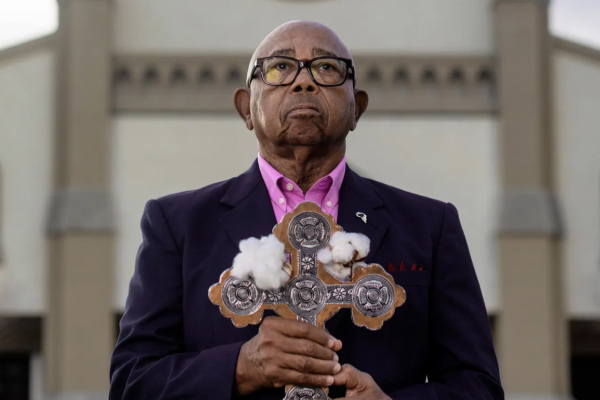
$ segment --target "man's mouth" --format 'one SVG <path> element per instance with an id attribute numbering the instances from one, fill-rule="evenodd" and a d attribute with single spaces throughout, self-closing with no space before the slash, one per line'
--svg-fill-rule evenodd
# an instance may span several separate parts
<path id="1" fill-rule="evenodd" d="M 300 106 L 293 107 L 291 111 L 288 112 L 288 117 L 305 118 L 317 116 L 321 114 L 319 110 L 314 106 L 310 105 L 298 105 Z"/>

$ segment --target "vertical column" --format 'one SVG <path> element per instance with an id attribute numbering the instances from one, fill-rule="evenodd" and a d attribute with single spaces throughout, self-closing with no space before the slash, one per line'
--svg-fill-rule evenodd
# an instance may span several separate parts
<path id="1" fill-rule="evenodd" d="M 4 230 L 3 219 L 4 215 L 3 212 L 4 198 L 5 188 L 4 188 L 2 164 L 0 164 L 0 267 L 4 260 L 4 251 L 3 242 Z"/>
<path id="2" fill-rule="evenodd" d="M 112 294 L 114 259 L 113 221 L 109 191 L 110 145 L 110 121 L 109 106 L 110 86 L 111 2 L 107 0 L 60 0 L 60 26 L 57 35 L 57 96 L 54 177 L 55 192 L 52 201 L 48 223 L 50 255 L 48 279 L 48 307 L 44 327 L 45 387 L 57 399 L 106 399 L 108 390 L 109 357 L 114 341 L 113 298 Z"/>
<path id="3" fill-rule="evenodd" d="M 553 193 L 553 163 L 550 107 L 551 101 L 550 79 L 551 61 L 549 54 L 550 39 L 548 31 L 548 0 L 497 0 L 495 6 L 496 36 L 500 90 L 500 135 L 503 195 L 499 238 L 502 306 L 498 329 L 498 351 L 503 382 L 508 398 L 521 398 L 520 395 L 540 395 L 526 398 L 555 399 L 567 393 L 567 323 L 564 307 L 561 273 L 558 251 L 560 229 L 556 199 Z"/>

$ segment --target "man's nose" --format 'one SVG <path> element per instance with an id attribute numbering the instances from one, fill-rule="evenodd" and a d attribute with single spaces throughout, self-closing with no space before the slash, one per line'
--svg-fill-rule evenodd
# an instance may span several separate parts
<path id="1" fill-rule="evenodd" d="M 317 84 L 313 81 L 311 76 L 307 68 L 302 68 L 299 74 L 294 82 L 291 87 L 292 92 L 310 92 L 308 93 L 318 92 L 319 88 Z"/>

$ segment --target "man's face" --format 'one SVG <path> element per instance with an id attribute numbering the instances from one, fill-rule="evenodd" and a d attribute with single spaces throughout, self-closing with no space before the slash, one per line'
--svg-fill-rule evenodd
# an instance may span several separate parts
<path id="1" fill-rule="evenodd" d="M 307 68 L 303 68 L 293 83 L 286 86 L 269 86 L 262 81 L 260 68 L 255 71 L 250 91 L 250 118 L 258 139 L 263 144 L 265 140 L 276 147 L 333 145 L 344 141 L 347 133 L 355 128 L 358 117 L 355 113 L 355 93 L 352 80 L 348 78 L 342 86 L 328 87 L 320 86 L 313 81 Z M 331 56 L 351 58 L 346 48 L 331 31 L 320 25 L 308 23 L 291 23 L 283 26 L 268 37 L 255 53 L 256 57 L 287 56 L 306 61 L 319 56 Z"/>

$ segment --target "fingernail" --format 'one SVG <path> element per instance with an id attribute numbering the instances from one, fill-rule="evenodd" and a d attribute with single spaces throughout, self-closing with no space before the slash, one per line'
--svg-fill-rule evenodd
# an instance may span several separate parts
<path id="1" fill-rule="evenodd" d="M 326 383 L 328 387 L 329 386 L 333 385 L 334 381 L 334 378 L 331 376 L 329 376 L 328 375 Z"/>
<path id="2" fill-rule="evenodd" d="M 330 338 L 328 342 L 328 348 L 333 348 L 335 344 L 335 339 L 331 338 Z"/>
<path id="3" fill-rule="evenodd" d="M 335 365 L 334 369 L 334 373 L 336 374 L 341 371 L 341 366 L 339 363 Z"/>
<path id="4" fill-rule="evenodd" d="M 338 357 L 337 353 L 334 353 L 334 361 L 338 362 L 339 360 L 339 355 Z"/>

